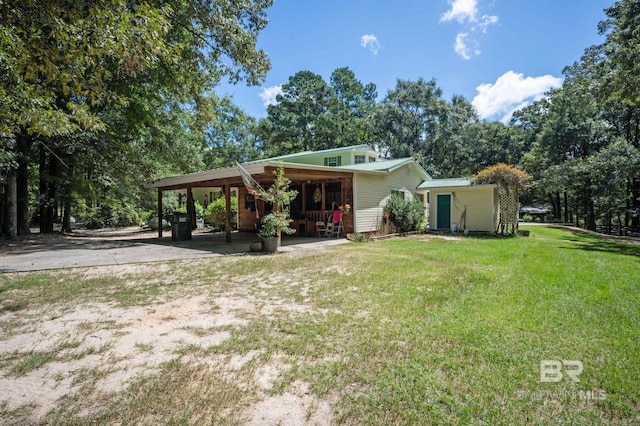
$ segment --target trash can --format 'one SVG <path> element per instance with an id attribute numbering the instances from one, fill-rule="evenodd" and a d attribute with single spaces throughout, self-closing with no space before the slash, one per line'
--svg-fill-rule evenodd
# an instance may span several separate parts
<path id="1" fill-rule="evenodd" d="M 191 240 L 192 237 L 190 219 L 188 214 L 180 213 L 175 213 L 172 217 L 172 224 L 171 228 L 172 232 L 172 241 L 180 241 Z"/>

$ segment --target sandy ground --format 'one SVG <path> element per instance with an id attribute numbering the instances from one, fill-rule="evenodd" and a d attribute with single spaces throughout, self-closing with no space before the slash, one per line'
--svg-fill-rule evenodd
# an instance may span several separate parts
<path id="1" fill-rule="evenodd" d="M 91 373 L 96 381 L 94 388 L 105 394 L 125 392 L 131 381 L 155 372 L 160 365 L 173 359 L 181 348 L 197 345 L 206 350 L 219 345 L 231 336 L 230 329 L 247 327 L 249 317 L 260 316 L 267 318 L 282 312 L 304 312 L 309 308 L 304 304 L 269 296 L 270 283 L 258 282 L 231 290 L 176 298 L 147 306 L 121 307 L 96 302 L 74 306 L 45 306 L 25 312 L 0 312 L 1 322 L 14 324 L 10 332 L 0 334 L 1 353 L 57 352 L 55 359 L 39 368 L 17 377 L 4 369 L 0 382 L 0 397 L 4 411 L 27 407 L 29 421 L 38 424 L 60 399 L 84 392 L 82 376 Z M 308 384 L 298 380 L 286 387 L 286 391 L 274 395 L 270 391 L 282 372 L 291 367 L 277 357 L 253 366 L 253 376 L 245 386 L 257 388 L 261 396 L 258 401 L 244 408 L 240 416 L 247 425 L 332 425 L 332 410 L 329 402 L 310 394 Z M 86 276 L 116 275 L 125 276 L 144 274 L 145 269 L 159 266 L 132 265 L 128 268 L 103 266 L 85 269 Z M 223 363 L 226 375 L 238 374 L 238 380 L 245 380 L 240 372 L 244 365 L 260 355 L 257 350 L 247 354 L 226 356 Z"/>
<path id="2" fill-rule="evenodd" d="M 289 316 L 308 311 L 306 288 L 299 282 L 287 282 L 300 297 L 286 299 L 271 291 L 274 283 L 255 277 L 245 277 L 233 287 L 200 289 L 189 294 L 166 294 L 155 302 L 144 306 L 124 307 L 96 300 L 85 304 L 63 304 L 18 310 L 9 309 L 0 302 L 0 410 L 0 424 L 37 424 L 45 420 L 45 416 L 63 400 L 80 394 L 98 402 L 103 395 L 123 393 L 134 380 L 155 373 L 161 364 L 172 360 L 181 349 L 196 345 L 205 350 L 218 346 L 231 337 L 231 331 L 248 326 L 248 318 L 271 318 L 284 312 Z M 282 373 L 292 367 L 284 360 L 275 355 L 266 360 L 258 350 L 245 354 L 220 354 L 219 359 L 197 360 L 222 366 L 227 379 L 234 376 L 248 388 L 257 389 L 258 399 L 244 407 L 239 415 L 245 425 L 326 425 L 333 424 L 333 412 L 330 402 L 311 394 L 308 383 L 298 380 L 287 385 L 282 392 L 274 393 L 272 389 Z M 106 265 L 73 269 L 74 276 L 79 273 L 86 277 L 123 277 L 133 286 L 149 272 L 157 273 L 168 266 L 157 263 Z M 30 353 L 55 353 L 54 358 L 38 368 L 19 374 L 12 370 L 17 361 L 12 362 L 10 358 L 21 358 Z M 3 418 L 2 413 L 16 411 L 25 412 L 18 420 Z M 246 377 L 248 363 L 253 363 L 250 378 Z M 271 277 L 281 285 L 283 277 Z M 192 259 L 184 266 L 192 268 L 194 264 Z M 87 389 L 93 389 L 94 395 L 85 395 Z"/>

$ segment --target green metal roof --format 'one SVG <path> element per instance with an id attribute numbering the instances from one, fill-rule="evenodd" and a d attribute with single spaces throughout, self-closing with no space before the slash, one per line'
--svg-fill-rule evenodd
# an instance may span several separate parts
<path id="1" fill-rule="evenodd" d="M 315 151 L 306 151 L 300 152 L 269 158 L 252 161 L 246 164 L 258 163 L 263 162 L 269 161 L 290 160 L 302 157 L 320 155 L 337 153 L 338 152 L 348 152 L 354 150 L 360 150 L 375 151 L 372 147 L 366 144 L 357 145 L 335 148 L 330 149 Z"/>
<path id="2" fill-rule="evenodd" d="M 412 157 L 405 158 L 384 160 L 379 160 L 374 162 L 357 164 L 335 167 L 336 169 L 340 169 L 352 171 L 371 172 L 388 172 L 392 171 L 398 167 L 411 163 L 415 164 L 426 179 L 431 179 L 431 177 L 421 165 Z"/>
<path id="3" fill-rule="evenodd" d="M 417 189 L 431 189 L 435 188 L 458 187 L 463 187 L 471 185 L 471 180 L 466 178 L 452 178 L 448 179 L 440 179 L 428 180 L 419 185 Z"/>
<path id="4" fill-rule="evenodd" d="M 399 158 L 401 159 L 385 160 L 378 160 L 374 162 L 366 163 L 354 164 L 343 166 L 335 167 L 341 169 L 345 169 L 363 171 L 388 171 L 393 169 L 407 162 L 415 161 L 413 158 Z"/>

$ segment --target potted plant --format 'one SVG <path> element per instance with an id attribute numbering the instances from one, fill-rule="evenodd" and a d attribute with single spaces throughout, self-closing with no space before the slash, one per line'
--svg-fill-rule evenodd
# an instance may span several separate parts
<path id="1" fill-rule="evenodd" d="M 293 190 L 289 190 L 290 180 L 284 176 L 284 168 L 281 163 L 275 172 L 274 170 L 275 180 L 269 189 L 261 191 L 259 195 L 264 200 L 273 204 L 273 212 L 264 216 L 261 221 L 262 227 L 258 234 L 263 241 L 263 250 L 269 252 L 275 252 L 281 244 L 281 233 L 292 234 L 296 231 L 289 226 L 292 221 L 289 217 L 288 208 L 291 202 L 297 195 L 297 191 Z"/>
<path id="2" fill-rule="evenodd" d="M 263 251 L 270 252 L 275 252 L 280 247 L 281 239 L 281 233 L 291 234 L 296 231 L 289 227 L 291 221 L 285 215 L 273 213 L 270 213 L 262 218 L 262 227 L 258 234 L 261 238 L 263 242 Z"/>

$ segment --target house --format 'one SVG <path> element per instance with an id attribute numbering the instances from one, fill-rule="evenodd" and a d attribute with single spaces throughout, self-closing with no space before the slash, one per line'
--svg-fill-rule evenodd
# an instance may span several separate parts
<path id="1" fill-rule="evenodd" d="M 385 201 L 393 192 L 413 197 L 421 184 L 432 179 L 414 158 L 387 160 L 378 158 L 377 152 L 366 144 L 318 151 L 308 151 L 245 163 L 242 167 L 266 189 L 274 179 L 273 173 L 281 163 L 285 170 L 285 176 L 292 181 L 291 188 L 298 191 L 298 195 L 290 207 L 292 226 L 298 235 L 314 235 L 316 220 L 326 222 L 334 206 L 350 204 L 351 210 L 343 216 L 344 232 L 368 232 L 380 229 Z M 244 187 L 241 174 L 236 167 L 228 167 L 155 180 L 150 186 L 158 189 L 158 215 L 162 217 L 162 194 L 166 191 L 176 191 L 185 194 L 190 215 L 194 219 L 193 199 L 203 204 L 222 195 L 228 200 L 234 192 L 238 199 L 238 229 L 244 231 L 256 230 L 260 218 L 269 211 L 269 206 L 250 195 Z M 426 204 L 425 191 L 419 195 Z M 162 228 L 158 235 L 162 237 Z"/>
<path id="2" fill-rule="evenodd" d="M 494 233 L 498 221 L 500 206 L 497 184 L 473 185 L 469 179 L 460 178 L 440 179 L 428 180 L 420 184 L 417 190 L 418 194 L 428 192 L 429 210 L 429 230 L 464 230 Z"/>

